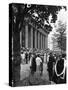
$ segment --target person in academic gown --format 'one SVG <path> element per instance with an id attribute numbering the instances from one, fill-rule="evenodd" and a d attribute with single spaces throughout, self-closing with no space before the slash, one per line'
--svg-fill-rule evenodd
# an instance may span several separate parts
<path id="1" fill-rule="evenodd" d="M 52 81 L 53 75 L 53 63 L 55 63 L 54 57 L 53 56 L 51 52 L 50 54 L 48 64 L 48 70 L 49 76 L 49 80 Z"/>

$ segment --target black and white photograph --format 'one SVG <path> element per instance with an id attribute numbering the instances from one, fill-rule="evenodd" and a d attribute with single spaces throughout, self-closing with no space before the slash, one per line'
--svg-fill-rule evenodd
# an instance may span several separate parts
<path id="1" fill-rule="evenodd" d="M 67 57 L 66 48 L 66 44 L 67 36 L 66 38 L 67 20 L 67 7 L 62 5 L 47 5 L 35 4 L 17 3 L 10 3 L 9 6 L 9 85 L 13 87 L 26 86 L 46 85 L 66 84 L 67 82 Z"/>

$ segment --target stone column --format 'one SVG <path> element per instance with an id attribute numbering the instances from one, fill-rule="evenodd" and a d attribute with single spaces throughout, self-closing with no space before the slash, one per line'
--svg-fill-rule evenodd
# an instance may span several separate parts
<path id="1" fill-rule="evenodd" d="M 45 37 L 45 50 L 46 48 L 46 35 Z"/>
<path id="2" fill-rule="evenodd" d="M 26 24 L 25 27 L 25 47 L 28 48 L 28 24 Z"/>
<path id="3" fill-rule="evenodd" d="M 20 47 L 22 47 L 22 29 L 20 32 Z"/>
<path id="4" fill-rule="evenodd" d="M 47 39 L 47 49 L 48 47 L 48 35 L 46 41 Z"/>
<path id="5" fill-rule="evenodd" d="M 44 50 L 45 48 L 45 35 L 44 37 Z"/>
<path id="6" fill-rule="evenodd" d="M 37 48 L 37 30 L 35 30 L 35 48 Z"/>
<path id="7" fill-rule="evenodd" d="M 41 49 L 41 33 L 39 33 L 39 49 Z"/>
<path id="8" fill-rule="evenodd" d="M 45 39 L 45 49 L 49 48 L 48 47 L 48 36 L 46 36 Z M 48 59 L 47 55 L 48 56 L 46 52 L 46 63 L 47 61 L 47 57 Z"/>
<path id="9" fill-rule="evenodd" d="M 41 50 L 42 48 L 42 33 L 41 35 Z"/>
<path id="10" fill-rule="evenodd" d="M 44 34 L 43 36 L 43 50 L 44 48 Z"/>
<path id="11" fill-rule="evenodd" d="M 38 49 L 40 49 L 40 33 L 38 31 Z"/>
<path id="12" fill-rule="evenodd" d="M 42 50 L 43 48 L 43 34 L 42 36 Z"/>
<path id="13" fill-rule="evenodd" d="M 47 50 L 48 46 L 48 36 L 46 36 L 45 39 L 45 47 Z"/>
<path id="14" fill-rule="evenodd" d="M 33 48 L 33 27 L 31 27 L 31 48 Z"/>
<path id="15" fill-rule="evenodd" d="M 45 48 L 45 35 L 44 37 L 44 50 Z"/>

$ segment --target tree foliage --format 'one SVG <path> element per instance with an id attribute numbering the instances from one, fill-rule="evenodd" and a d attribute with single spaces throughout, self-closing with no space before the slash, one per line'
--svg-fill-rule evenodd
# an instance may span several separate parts
<path id="1" fill-rule="evenodd" d="M 62 23 L 62 21 L 59 21 L 58 24 L 58 28 L 56 29 L 56 33 L 54 33 L 53 37 L 54 35 L 53 39 L 54 38 L 57 40 L 58 46 L 61 50 L 65 51 L 66 49 L 66 23 Z"/>
<path id="2" fill-rule="evenodd" d="M 58 45 L 61 49 L 61 50 L 65 51 L 66 49 L 66 36 L 61 36 L 63 37 L 60 36 L 56 39 L 58 39 L 57 42 L 58 40 Z"/>
<path id="3" fill-rule="evenodd" d="M 24 17 L 28 16 L 29 17 L 30 17 L 35 20 L 38 25 L 42 27 L 46 26 L 47 28 L 47 26 L 51 28 L 52 28 L 49 22 L 49 15 L 51 14 L 52 15 L 52 19 L 51 22 L 54 23 L 55 23 L 55 22 L 57 19 L 57 12 L 63 7 L 60 6 L 53 6 L 43 5 L 29 4 L 31 5 L 23 4 L 17 4 L 13 3 L 12 6 L 12 18 L 14 22 L 15 28 L 16 30 L 20 30 L 22 27 L 24 21 Z M 45 25 L 44 23 L 45 19 L 46 21 L 48 24 L 49 25 Z M 63 6 L 65 9 L 67 9 L 65 8 L 67 7 Z"/>

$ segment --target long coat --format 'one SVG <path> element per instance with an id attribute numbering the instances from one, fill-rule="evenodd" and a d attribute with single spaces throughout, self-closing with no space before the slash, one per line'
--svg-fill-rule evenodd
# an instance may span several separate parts
<path id="1" fill-rule="evenodd" d="M 32 71 L 36 71 L 36 62 L 35 57 L 32 58 L 31 67 Z"/>
<path id="2" fill-rule="evenodd" d="M 53 64 L 55 61 L 53 56 L 50 56 L 49 58 L 48 67 L 48 71 L 51 71 L 53 68 Z"/>
<path id="3" fill-rule="evenodd" d="M 52 80 L 53 76 L 53 64 L 55 61 L 53 56 L 51 56 L 49 57 L 48 68 L 49 76 L 49 80 Z"/>

